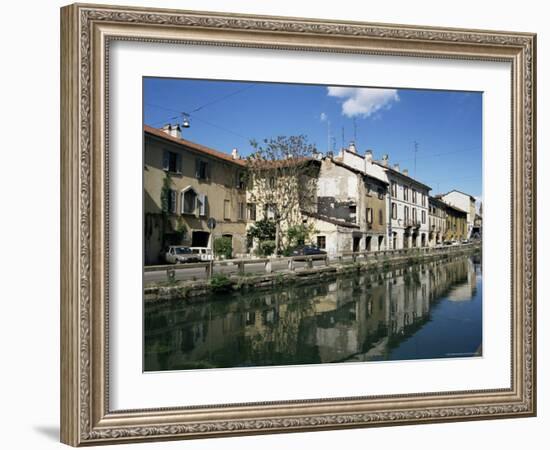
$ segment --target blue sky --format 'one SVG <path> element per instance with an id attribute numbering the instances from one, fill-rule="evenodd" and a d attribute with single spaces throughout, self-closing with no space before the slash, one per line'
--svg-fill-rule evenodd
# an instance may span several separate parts
<path id="1" fill-rule="evenodd" d="M 323 153 L 329 147 L 336 150 L 356 137 L 356 144 L 361 154 L 367 149 L 372 149 L 377 160 L 385 153 L 389 155 L 391 164 L 399 163 L 401 169 L 408 168 L 410 175 L 432 187 L 431 195 L 457 189 L 480 198 L 482 191 L 482 94 L 475 92 L 441 91 L 404 89 L 351 88 L 311 85 L 175 79 L 144 78 L 144 124 L 159 128 L 166 123 L 181 121 L 181 112 L 189 113 L 191 126 L 183 131 L 183 138 L 229 153 L 236 147 L 242 156 L 250 153 L 249 141 L 284 135 L 304 134 Z M 414 159 L 414 142 L 418 143 L 415 176 Z"/>

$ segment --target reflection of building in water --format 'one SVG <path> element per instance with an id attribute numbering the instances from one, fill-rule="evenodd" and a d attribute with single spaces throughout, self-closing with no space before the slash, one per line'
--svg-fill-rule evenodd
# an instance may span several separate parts
<path id="1" fill-rule="evenodd" d="M 474 264 L 473 261 L 468 259 L 465 263 L 469 265 L 467 272 L 467 281 L 464 283 L 456 286 L 451 289 L 447 296 L 448 299 L 452 301 L 469 301 L 475 295 L 476 291 L 477 282 Z"/>
<path id="2" fill-rule="evenodd" d="M 468 258 L 457 258 L 450 261 L 443 261 L 409 267 L 385 274 L 368 273 L 307 286 L 291 286 L 277 292 L 256 292 L 236 295 L 233 300 L 224 299 L 195 305 L 183 305 L 168 311 L 151 307 L 146 316 L 146 370 L 298 364 L 359 360 L 385 359 L 389 352 L 423 326 L 429 319 L 431 307 L 444 297 L 454 300 L 470 300 L 475 293 L 476 275 L 474 263 Z"/>

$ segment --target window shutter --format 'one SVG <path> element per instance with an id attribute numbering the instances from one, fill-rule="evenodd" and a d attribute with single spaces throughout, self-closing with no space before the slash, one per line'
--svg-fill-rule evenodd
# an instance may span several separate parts
<path id="1" fill-rule="evenodd" d="M 163 150 L 163 170 L 168 171 L 169 169 L 169 159 L 170 161 L 169 151 L 165 150 Z"/>
<path id="2" fill-rule="evenodd" d="M 205 173 L 206 177 L 206 179 L 210 180 L 211 178 L 211 168 L 209 163 L 205 163 L 206 167 Z"/>
<path id="3" fill-rule="evenodd" d="M 181 154 L 177 154 L 176 157 L 176 172 L 179 174 L 181 174 L 182 168 L 182 159 Z"/>
<path id="4" fill-rule="evenodd" d="M 196 159 L 195 162 L 195 176 L 198 180 L 200 177 L 200 163 L 199 159 Z"/>
<path id="5" fill-rule="evenodd" d="M 198 204 L 199 214 L 201 216 L 205 216 L 206 214 L 206 195 L 204 194 L 198 194 L 197 201 L 198 199 L 199 206 Z"/>

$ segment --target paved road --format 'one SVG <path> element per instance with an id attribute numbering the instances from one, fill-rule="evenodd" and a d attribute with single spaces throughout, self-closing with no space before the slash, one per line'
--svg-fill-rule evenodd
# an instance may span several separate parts
<path id="1" fill-rule="evenodd" d="M 187 269 L 180 269 L 176 270 L 176 279 L 184 281 L 206 279 L 206 270 L 203 268 L 189 268 Z M 151 272 L 145 272 L 144 277 L 144 282 L 149 283 L 167 281 L 166 270 Z M 251 263 L 245 265 L 245 273 L 254 274 L 260 274 L 265 273 L 265 263 Z M 238 271 L 238 265 L 224 265 L 214 267 L 214 274 L 224 274 L 229 275 Z M 272 267 L 273 272 L 280 271 L 289 269 L 287 261 L 279 261 L 273 260 Z M 305 268 L 306 263 L 302 261 L 296 261 L 294 264 L 297 270 Z M 313 267 L 324 266 L 324 261 L 313 261 Z"/>

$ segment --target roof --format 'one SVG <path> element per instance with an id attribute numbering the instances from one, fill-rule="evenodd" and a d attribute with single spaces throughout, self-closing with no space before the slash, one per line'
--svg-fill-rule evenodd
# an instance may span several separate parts
<path id="1" fill-rule="evenodd" d="M 440 196 L 436 195 L 437 196 L 429 196 L 429 202 L 431 202 L 438 205 L 445 206 L 448 204 L 442 200 Z"/>
<path id="2" fill-rule="evenodd" d="M 447 203 L 445 203 L 445 206 L 449 209 L 455 210 L 456 211 L 460 213 L 467 214 L 465 215 L 469 214 L 465 211 L 455 206 L 451 205 Z"/>
<path id="3" fill-rule="evenodd" d="M 441 195 L 443 196 L 447 195 L 453 192 L 456 192 L 469 197 L 470 199 L 470 200 L 474 201 L 477 199 L 471 195 L 463 192 L 456 189 L 454 189 L 444 194 Z"/>
<path id="4" fill-rule="evenodd" d="M 337 159 L 328 157 L 334 164 L 342 167 L 355 173 L 372 179 L 387 186 L 390 184 L 384 180 L 382 180 L 370 174 L 368 174 L 360 170 L 348 165 Z"/>
<path id="5" fill-rule="evenodd" d="M 246 166 L 246 160 L 240 159 L 234 159 L 230 154 L 219 151 L 194 142 L 172 136 L 168 134 L 160 129 L 154 128 L 144 124 L 144 132 L 159 138 L 187 148 L 202 154 L 223 160 L 229 163 L 232 163 L 241 166 Z"/>
<path id="6" fill-rule="evenodd" d="M 307 216 L 310 217 L 330 223 L 336 225 L 349 228 L 360 229 L 359 225 L 339 220 L 326 216 L 320 214 L 302 210 L 302 214 Z"/>
<path id="7" fill-rule="evenodd" d="M 397 171 L 389 166 L 390 165 L 387 166 L 377 161 L 373 161 L 373 164 L 375 164 L 383 168 L 391 173 L 402 177 L 409 180 L 414 183 L 423 187 L 431 191 L 431 187 L 409 176 L 404 174 L 403 172 Z"/>

